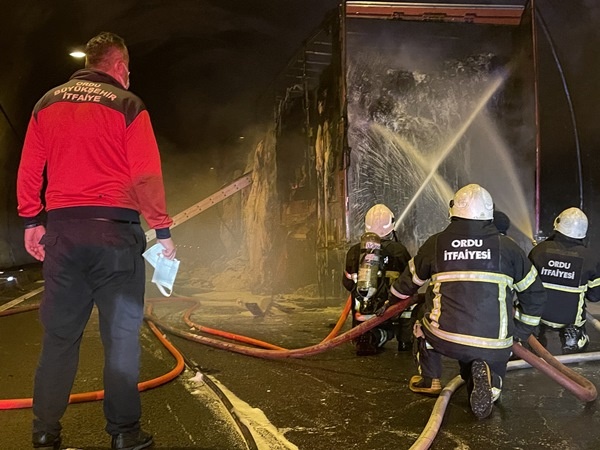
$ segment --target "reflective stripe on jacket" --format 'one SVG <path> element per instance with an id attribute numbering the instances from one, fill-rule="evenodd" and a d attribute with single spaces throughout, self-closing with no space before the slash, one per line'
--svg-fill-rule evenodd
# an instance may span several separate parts
<path id="1" fill-rule="evenodd" d="M 433 335 L 438 345 L 458 345 L 490 350 L 508 349 L 512 344 L 514 324 L 530 331 L 538 324 L 545 302 L 545 293 L 536 270 L 522 250 L 511 238 L 501 235 L 490 221 L 479 221 L 460 219 L 454 219 L 445 230 L 431 237 L 425 242 L 402 275 L 393 286 L 392 293 L 400 297 L 413 295 L 420 287 L 428 282 L 425 297 L 423 324 L 425 335 Z M 517 311 L 513 319 L 513 299 L 515 292 L 518 298 Z"/>
<path id="2" fill-rule="evenodd" d="M 548 299 L 542 317 L 542 322 L 555 328 L 559 328 L 573 324 L 580 327 L 585 323 L 585 305 L 586 297 L 591 301 L 600 301 L 600 260 L 595 254 L 583 244 L 583 240 L 571 238 L 557 232 L 531 250 L 529 257 L 538 270 L 540 277 L 547 292 Z"/>

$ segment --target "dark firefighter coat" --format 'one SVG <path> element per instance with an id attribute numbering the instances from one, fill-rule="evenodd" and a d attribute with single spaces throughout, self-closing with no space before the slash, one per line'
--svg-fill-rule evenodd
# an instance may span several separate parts
<path id="1" fill-rule="evenodd" d="M 347 251 L 344 277 L 342 281 L 345 288 L 352 293 L 353 301 L 353 311 L 359 311 L 364 314 L 373 314 L 378 307 L 387 300 L 389 293 L 389 288 L 394 280 L 402 273 L 407 266 L 411 256 L 407 249 L 402 243 L 392 240 L 385 240 L 381 239 L 381 253 L 380 258 L 382 275 L 378 280 L 377 290 L 368 304 L 362 304 L 357 308 L 356 301 L 361 302 L 355 289 L 361 254 L 360 243 L 354 245 Z"/>
<path id="2" fill-rule="evenodd" d="M 550 237 L 533 248 L 529 253 L 529 257 L 537 269 L 540 277 L 546 290 L 548 299 L 541 319 L 542 323 L 555 328 L 561 328 L 567 325 L 574 325 L 581 327 L 585 322 L 586 307 L 585 300 L 595 302 L 600 300 L 600 259 L 588 248 L 583 244 L 583 240 L 568 237 L 556 231 Z"/>
<path id="3" fill-rule="evenodd" d="M 511 238 L 501 235 L 491 221 L 482 221 L 454 218 L 445 230 L 429 238 L 410 262 L 409 266 L 391 288 L 391 300 L 405 299 L 412 295 L 429 280 L 424 298 L 422 330 L 427 340 L 438 352 L 459 360 L 470 359 L 501 360 L 508 359 L 513 341 L 513 333 L 522 338 L 528 337 L 539 323 L 546 298 L 545 292 L 536 270 L 523 251 Z M 518 298 L 518 305 L 513 318 L 513 295 L 516 291 Z"/>

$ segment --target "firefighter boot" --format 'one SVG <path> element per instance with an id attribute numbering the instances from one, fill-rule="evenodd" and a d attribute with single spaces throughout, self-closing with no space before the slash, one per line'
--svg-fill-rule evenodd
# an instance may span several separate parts
<path id="1" fill-rule="evenodd" d="M 402 352 L 405 351 L 411 351 L 413 346 L 412 344 L 413 330 L 412 324 L 410 319 L 405 318 L 401 317 L 396 324 L 396 336 L 398 343 L 398 351 Z"/>
<path id="2" fill-rule="evenodd" d="M 410 380 L 409 384 L 409 388 L 412 392 L 419 393 L 427 395 L 435 396 L 439 395 L 442 389 L 441 382 L 438 378 L 423 377 L 420 375 L 414 375 Z"/>
<path id="3" fill-rule="evenodd" d="M 365 333 L 361 335 L 355 340 L 356 352 L 356 356 L 368 356 L 373 355 L 377 353 L 377 340 L 375 335 L 370 330 Z"/>
<path id="4" fill-rule="evenodd" d="M 493 406 L 492 375 L 488 365 L 483 360 L 476 360 L 472 362 L 471 371 L 471 376 L 468 385 L 469 400 L 471 408 L 475 416 L 479 419 L 483 419 L 487 417 L 491 414 Z"/>
<path id="5" fill-rule="evenodd" d="M 568 326 L 559 330 L 559 335 L 562 346 L 562 354 L 570 354 L 582 352 L 586 349 L 589 343 L 589 339 L 584 326 L 580 327 L 573 325 Z"/>

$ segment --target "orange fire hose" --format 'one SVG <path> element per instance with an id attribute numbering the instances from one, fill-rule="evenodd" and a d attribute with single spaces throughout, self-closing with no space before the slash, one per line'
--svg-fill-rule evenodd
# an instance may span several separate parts
<path id="1" fill-rule="evenodd" d="M 288 350 L 280 350 L 253 348 L 226 342 L 208 337 L 197 335 L 193 333 L 183 331 L 168 325 L 150 314 L 147 315 L 147 320 L 155 322 L 160 328 L 179 337 L 225 350 L 256 357 L 268 359 L 300 358 L 320 353 L 355 338 L 400 313 L 413 302 L 413 298 L 409 298 L 389 307 L 382 316 L 373 318 L 336 337 L 326 341 L 324 340 L 318 344 L 303 348 Z"/>
<path id="2" fill-rule="evenodd" d="M 174 357 L 176 361 L 176 366 L 169 372 L 156 378 L 138 383 L 138 389 L 140 392 L 154 388 L 164 384 L 176 378 L 184 369 L 184 359 L 180 352 L 169 342 L 152 322 L 147 322 L 149 327 L 160 341 Z M 0 399 L 0 410 L 17 409 L 28 408 L 32 407 L 33 398 L 18 398 L 16 399 Z M 104 390 L 73 394 L 69 398 L 69 403 L 79 403 L 104 399 Z M 10 311 L 13 313 L 28 311 L 39 307 L 39 304 L 26 307 L 22 307 L 15 311 Z"/>
<path id="3" fill-rule="evenodd" d="M 205 333 L 214 335 L 237 341 L 246 343 L 260 347 L 273 350 L 287 350 L 287 349 L 273 344 L 252 338 L 200 325 L 192 321 L 190 317 L 193 312 L 200 306 L 196 303 L 184 313 L 183 319 L 187 325 Z M 334 338 L 339 332 L 346 320 L 352 304 L 352 298 L 350 294 L 342 312 L 335 326 L 328 335 L 320 342 L 326 342 Z"/>

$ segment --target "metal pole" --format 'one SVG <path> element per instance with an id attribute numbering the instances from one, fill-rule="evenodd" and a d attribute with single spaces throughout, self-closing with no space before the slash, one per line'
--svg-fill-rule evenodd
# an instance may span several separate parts
<path id="1" fill-rule="evenodd" d="M 534 79 L 534 104 L 535 126 L 535 206 L 534 210 L 535 218 L 535 237 L 539 236 L 541 232 L 540 227 L 541 202 L 540 198 L 541 160 L 540 154 L 541 144 L 540 128 L 539 105 L 539 91 L 538 80 L 539 76 L 538 57 L 538 45 L 536 21 L 536 13 L 535 0 L 531 0 L 530 6 L 531 12 L 532 49 L 533 53 Z"/>

